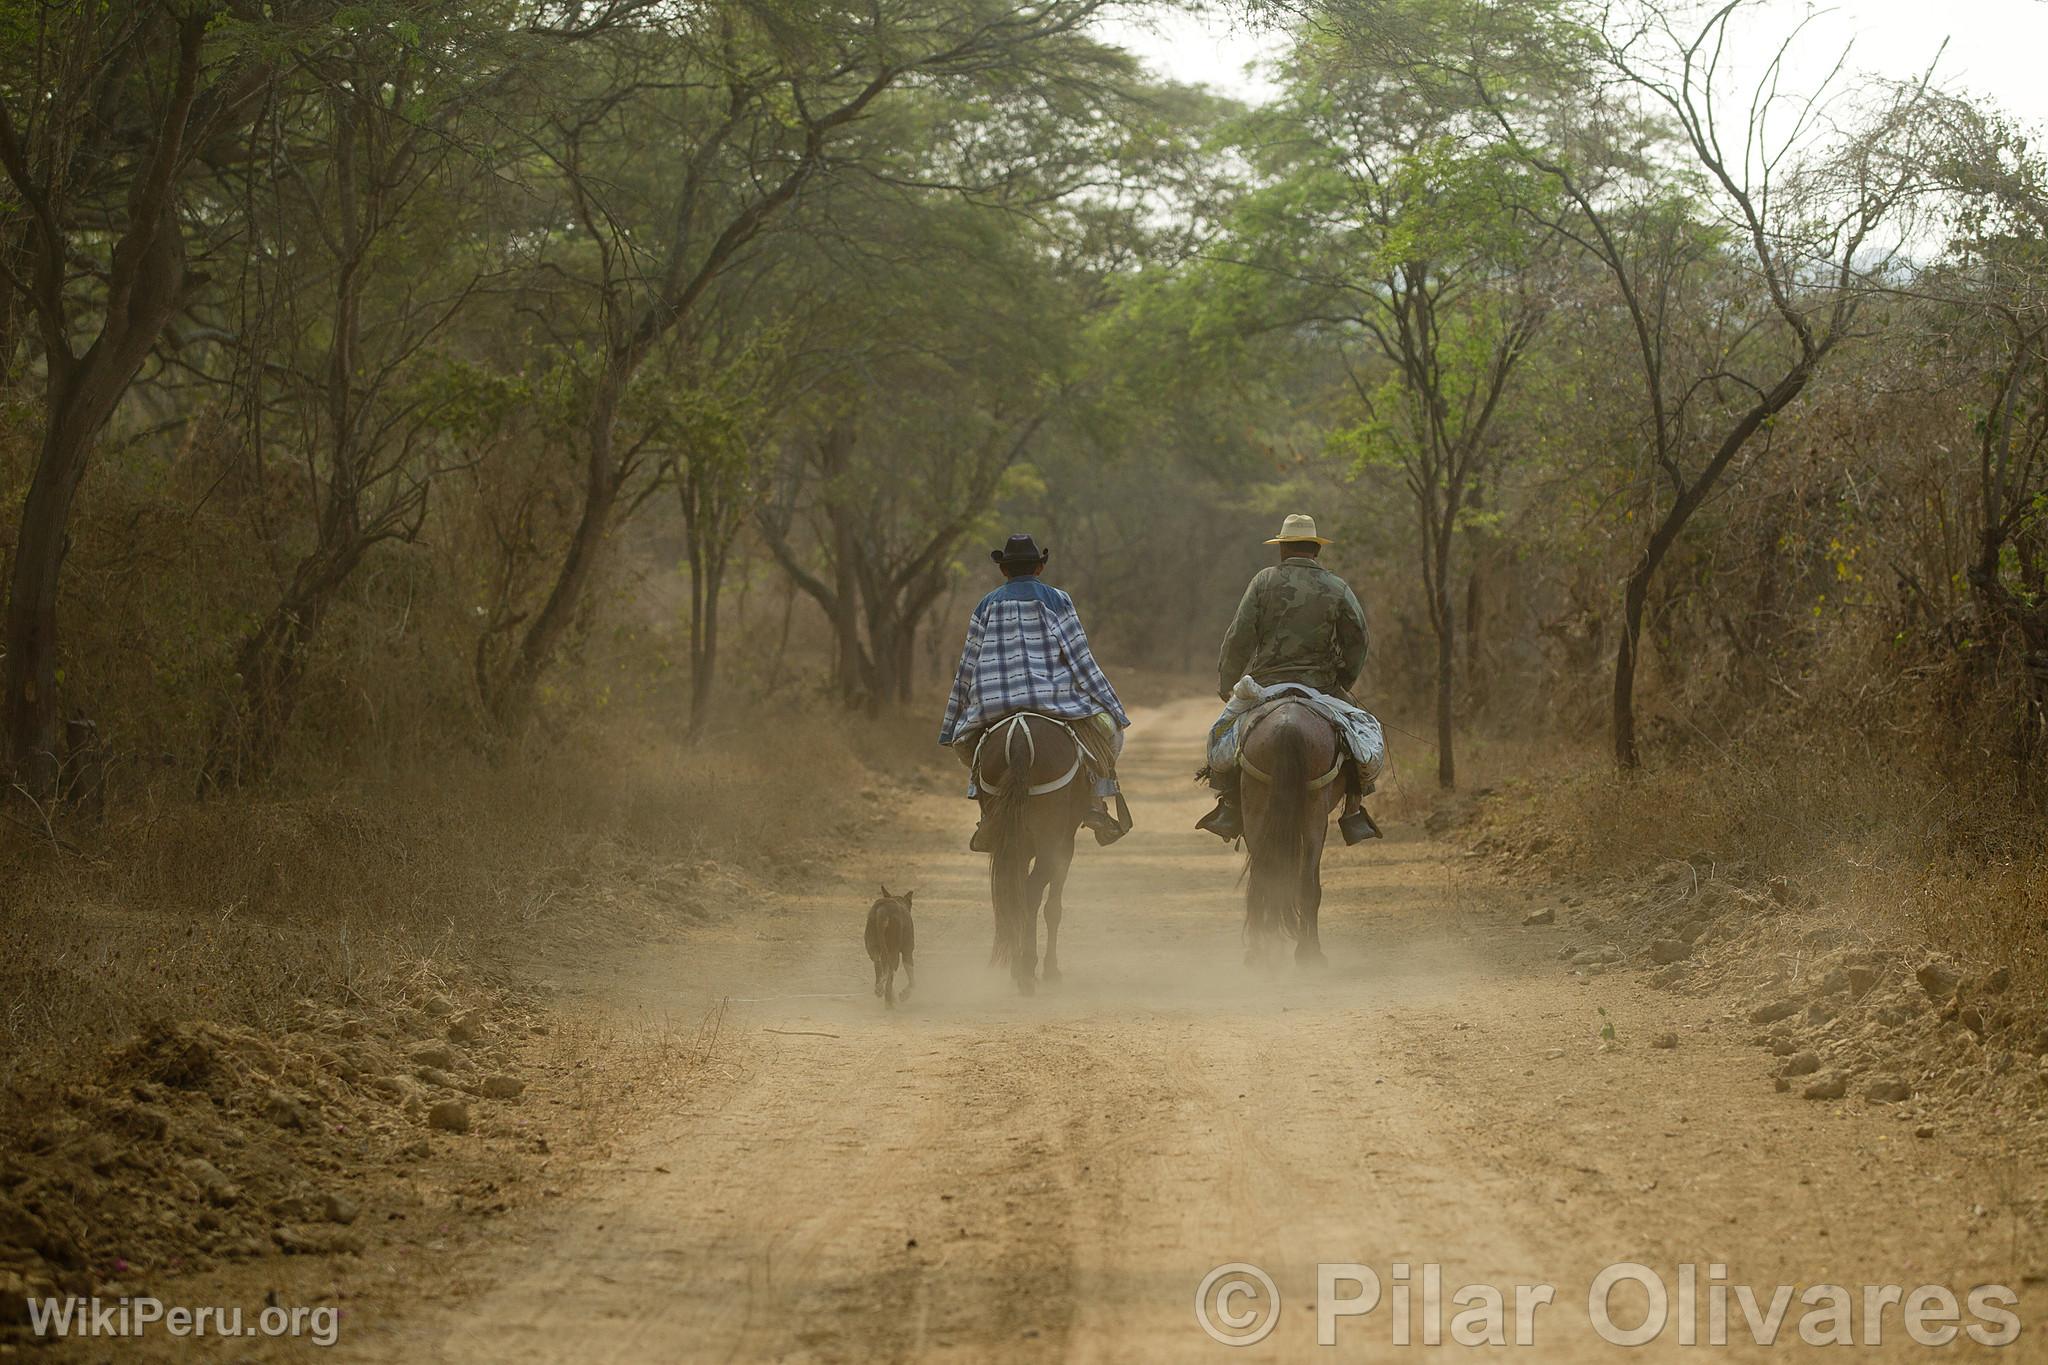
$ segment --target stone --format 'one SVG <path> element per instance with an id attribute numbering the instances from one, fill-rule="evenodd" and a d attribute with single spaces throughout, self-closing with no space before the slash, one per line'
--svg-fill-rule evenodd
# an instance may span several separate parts
<path id="1" fill-rule="evenodd" d="M 1810 1050 L 1796 1053 L 1788 1057 L 1781 1068 L 1781 1074 L 1790 1077 L 1806 1076 L 1818 1072 L 1820 1068 L 1820 1059 L 1816 1053 Z"/>
<path id="2" fill-rule="evenodd" d="M 428 996 L 422 1003 L 422 1008 L 426 1014 L 435 1017 L 443 1017 L 453 1012 L 453 1006 L 446 996 L 436 993 Z"/>
<path id="3" fill-rule="evenodd" d="M 1546 926 L 1555 923 L 1555 910 L 1549 906 L 1528 912 L 1521 922 L 1526 926 Z"/>
<path id="4" fill-rule="evenodd" d="M 1848 1078 L 1840 1071 L 1832 1071 L 1815 1077 L 1805 1088 L 1802 1093 L 1804 1098 L 1810 1100 L 1826 1100 L 1839 1099 L 1846 1093 Z"/>
<path id="5" fill-rule="evenodd" d="M 1751 1011 L 1748 1017 L 1751 1023 L 1763 1025 L 1777 1022 L 1798 1013 L 1802 1007 L 1801 1002 L 1795 998 L 1784 998 L 1762 1005 Z"/>
<path id="6" fill-rule="evenodd" d="M 1650 1048 L 1664 1050 L 1674 1050 L 1678 1045 L 1678 1035 L 1670 1030 L 1654 1036 L 1650 1041 Z"/>
<path id="7" fill-rule="evenodd" d="M 23 1247 L 39 1251 L 48 1244 L 50 1236 L 48 1228 L 34 1213 L 7 1199 L 0 1198 L 0 1247 Z"/>
<path id="8" fill-rule="evenodd" d="M 272 1241 L 287 1255 L 360 1254 L 362 1241 L 353 1234 L 337 1228 L 310 1224 L 282 1224 L 272 1230 Z"/>
<path id="9" fill-rule="evenodd" d="M 435 1068 L 422 1066 L 416 1069 L 415 1074 L 419 1080 L 430 1086 L 446 1089 L 457 1088 L 457 1083 L 451 1075 Z"/>
<path id="10" fill-rule="evenodd" d="M 321 1211 L 324 1218 L 330 1223 L 346 1225 L 354 1223 L 360 1214 L 360 1205 L 352 1198 L 335 1190 L 323 1194 L 321 1201 Z"/>
<path id="11" fill-rule="evenodd" d="M 1682 939 L 1672 938 L 1660 938 L 1652 942 L 1648 951 L 1652 961 L 1662 964 L 1669 964 L 1681 961 L 1691 955 L 1691 944 Z"/>
<path id="12" fill-rule="evenodd" d="M 1915 971 L 1915 979 L 1929 997 L 1938 1001 L 1947 999 L 1954 995 L 1961 981 L 1960 973 L 1944 959 L 1932 958 Z"/>
<path id="13" fill-rule="evenodd" d="M 1877 1103 L 1900 1103 L 1912 1098 L 1912 1087 L 1905 1079 L 1894 1075 L 1872 1077 L 1863 1092 L 1867 1100 Z"/>
<path id="14" fill-rule="evenodd" d="M 481 1091 L 486 1097 L 503 1100 L 517 1098 L 523 1091 L 525 1082 L 515 1077 L 504 1074 L 497 1074 L 487 1078 L 482 1082 Z"/>
<path id="15" fill-rule="evenodd" d="M 217 1207 L 229 1207 L 240 1201 L 242 1196 L 239 1187 L 212 1163 L 203 1158 L 192 1158 L 180 1163 L 181 1172 L 198 1188 L 204 1200 Z"/>
<path id="16" fill-rule="evenodd" d="M 1572 966 L 1605 965 L 1620 961 L 1620 951 L 1612 945 L 1600 945 L 1575 952 L 1568 960 Z"/>
<path id="17" fill-rule="evenodd" d="M 411 1059 L 417 1066 L 433 1068 L 442 1071 L 452 1070 L 456 1066 L 457 1060 L 455 1052 L 447 1045 L 435 1044 L 421 1047 L 412 1052 Z"/>
<path id="18" fill-rule="evenodd" d="M 423 1089 L 420 1083 L 412 1077 L 401 1073 L 377 1078 L 371 1086 L 391 1102 L 403 1104 L 409 1100 L 423 1097 Z"/>
<path id="19" fill-rule="evenodd" d="M 452 1042 L 469 1043 L 477 1041 L 483 1037 L 484 1031 L 482 1019 L 479 1010 L 469 1010 L 451 1018 L 447 1028 L 447 1036 Z"/>
<path id="20" fill-rule="evenodd" d="M 171 1126 L 171 1118 L 168 1111 L 156 1104 L 138 1103 L 119 1109 L 114 1116 L 114 1125 L 128 1136 L 147 1141 L 163 1141 L 168 1137 Z"/>
<path id="21" fill-rule="evenodd" d="M 1845 969 L 1850 995 L 1859 998 L 1870 990 L 1878 980 L 1879 974 L 1876 969 L 1868 965 L 1852 964 Z"/>
<path id="22" fill-rule="evenodd" d="M 280 1127 L 303 1130 L 311 1126 L 311 1117 L 304 1104 L 292 1095 L 280 1090 L 272 1089 L 266 1095 L 263 1102 L 263 1112 L 265 1117 Z"/>
<path id="23" fill-rule="evenodd" d="M 470 1116 L 468 1108 L 462 1101 L 450 1099 L 435 1103 L 428 1111 L 428 1123 L 431 1128 L 458 1133 L 467 1133 L 470 1127 Z"/>

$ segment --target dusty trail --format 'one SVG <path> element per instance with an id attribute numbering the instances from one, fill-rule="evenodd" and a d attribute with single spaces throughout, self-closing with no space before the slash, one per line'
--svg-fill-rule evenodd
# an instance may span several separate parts
<path id="1" fill-rule="evenodd" d="M 1996 1206 L 1999 1174 L 1859 1103 L 1825 1107 L 1769 1092 L 1758 1056 L 1710 1004 L 1657 995 L 1624 974 L 1585 982 L 1560 971 L 1549 932 L 1519 928 L 1519 896 L 1455 874 L 1455 853 L 1412 836 L 1332 855 L 1323 924 L 1328 970 L 1251 972 L 1241 965 L 1236 857 L 1189 827 L 1203 805 L 1186 777 L 1211 708 L 1198 700 L 1141 714 L 1125 763 L 1140 829 L 1113 850 L 1084 849 L 1069 887 L 1062 985 L 1023 1001 L 983 965 L 990 935 L 983 860 L 964 851 L 971 807 L 959 798 L 921 797 L 853 867 L 859 884 L 766 911 L 742 910 L 722 929 L 650 953 L 604 986 L 609 1005 L 697 1017 L 726 995 L 733 1065 L 677 1112 L 658 1114 L 580 1198 L 522 1226 L 466 1277 L 470 1293 L 352 1335 L 352 1356 L 453 1361 L 1066 1358 L 1119 1361 L 1231 1355 L 1196 1325 L 1194 1287 L 1219 1262 L 1250 1261 L 1272 1274 L 1285 1304 L 1275 1333 L 1244 1357 L 1315 1355 L 1315 1263 L 1441 1264 L 1446 1287 L 1487 1283 L 1507 1294 L 1510 1340 L 1516 1284 L 1557 1285 L 1556 1303 L 1536 1311 L 1532 1360 L 1684 1358 L 1673 1327 L 1646 1352 L 1603 1345 L 1587 1319 L 1586 1288 L 1604 1264 L 1641 1261 L 1675 1287 L 1680 1264 L 1726 1262 L 1731 1283 L 1772 1286 L 2011 1282 L 2021 1289 L 2024 1336 L 1998 1358 L 2040 1359 L 2043 1330 L 2005 1232 L 1969 1209 Z M 917 995 L 893 1016 L 868 995 L 859 926 L 868 882 L 916 888 L 921 968 Z M 1345 1359 L 1404 1359 L 1437 1351 L 1396 1345 L 1391 1303 L 1338 1325 Z M 1776 1348 L 1726 1347 L 1715 1358 L 1758 1359 L 1799 1351 L 1797 1302 Z M 1623 1327 L 1640 1320 L 1642 1297 L 1624 1289 L 1613 1300 Z M 1915 1355 L 1894 1307 L 1883 1322 L 1888 1346 Z M 1681 1033 L 1675 1052 L 1646 1046 L 1664 1028 Z M 1600 1049 L 1601 1007 L 1623 1045 Z M 1418 1286 L 1413 1339 L 1425 1341 Z"/>

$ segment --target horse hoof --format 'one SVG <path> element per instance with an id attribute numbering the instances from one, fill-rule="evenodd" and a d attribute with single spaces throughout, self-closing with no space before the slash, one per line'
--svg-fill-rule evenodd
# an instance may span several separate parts
<path id="1" fill-rule="evenodd" d="M 1056 984 L 1062 980 L 1062 975 L 1057 967 L 1049 965 L 1042 969 L 1041 977 L 1045 984 Z"/>
<path id="2" fill-rule="evenodd" d="M 1018 978 L 1017 987 L 1020 994 L 1026 996 L 1032 996 L 1035 992 L 1035 982 L 1029 975 Z"/>
<path id="3" fill-rule="evenodd" d="M 1297 965 L 1305 967 L 1327 967 L 1327 958 L 1319 946 L 1304 944 L 1297 948 L 1296 955 Z"/>

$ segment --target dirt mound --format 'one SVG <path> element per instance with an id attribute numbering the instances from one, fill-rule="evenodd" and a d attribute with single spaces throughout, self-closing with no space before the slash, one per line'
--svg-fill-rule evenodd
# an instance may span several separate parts
<path id="1" fill-rule="evenodd" d="M 1704 852 L 1631 875 L 1581 880 L 1573 891 L 1524 913 L 1524 924 L 1556 926 L 1563 971 L 1587 978 L 1622 969 L 1647 972 L 1656 987 L 1728 1001 L 1727 1021 L 1767 1053 L 1769 1083 L 1815 1101 L 1842 1100 L 1886 1106 L 1930 1137 L 1944 1115 L 1966 1106 L 1973 1124 L 2002 1129 L 2028 1146 L 2048 1151 L 2048 1001 L 2017 987 L 2011 967 L 1993 963 L 1961 964 L 1934 954 L 1910 932 L 1869 927 L 1869 919 L 1792 881 Z M 1535 805 L 1510 799 L 1444 803 L 1435 825 L 1445 834 L 1458 831 L 1470 850 L 1516 880 L 1589 861 L 1569 836 L 1549 828 Z"/>
<path id="2" fill-rule="evenodd" d="M 382 1007 L 302 1004 L 287 1028 L 268 1034 L 207 1021 L 156 1023 L 107 1056 L 94 1075 L 17 1097 L 0 1174 L 0 1331 L 20 1333 L 26 1320 L 25 1298 L 56 1294 L 118 1294 L 224 1260 L 275 1254 L 356 1253 L 366 1248 L 364 1209 L 399 1218 L 397 1184 L 440 1143 L 489 1137 L 546 1148 L 519 1106 L 522 1044 L 547 1028 L 536 1000 L 480 986 L 417 990 Z"/>

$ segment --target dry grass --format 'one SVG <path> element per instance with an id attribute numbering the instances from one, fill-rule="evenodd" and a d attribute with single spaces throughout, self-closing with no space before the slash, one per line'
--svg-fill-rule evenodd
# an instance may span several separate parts
<path id="1" fill-rule="evenodd" d="M 874 782 L 860 749 L 891 742 L 871 725 L 828 713 L 767 724 L 688 751 L 651 728 L 590 738 L 494 764 L 478 759 L 440 761 L 431 770 L 331 783 L 324 790 L 201 801 L 159 799 L 114 815 L 102 830 L 65 829 L 68 850 L 9 825 L 0 848 L 0 1002 L 0 1094 L 64 1073 L 154 1020 L 205 1019 L 275 1028 L 305 1000 L 370 1004 L 443 973 L 488 972 L 502 950 L 554 933 L 631 932 L 704 913 L 703 900 L 822 854 Z"/>
<path id="2" fill-rule="evenodd" d="M 1705 744 L 1655 755 L 1641 773 L 1623 777 L 1597 748 L 1553 743 L 1489 741 L 1468 745 L 1473 788 L 1507 782 L 1552 843 L 1543 856 L 1577 875 L 1638 874 L 1675 860 L 1710 860 L 1726 875 L 1756 879 L 1785 877 L 1864 928 L 1914 936 L 1971 962 L 2008 965 L 2023 978 L 2048 988 L 2048 850 L 2042 847 L 2037 822 L 1987 789 L 1961 789 L 1935 769 L 1897 753 L 1873 752 L 1857 736 L 1838 741 L 1781 733 L 1735 744 Z"/>

